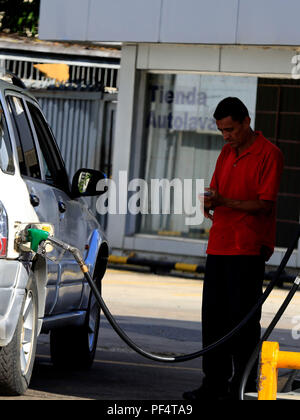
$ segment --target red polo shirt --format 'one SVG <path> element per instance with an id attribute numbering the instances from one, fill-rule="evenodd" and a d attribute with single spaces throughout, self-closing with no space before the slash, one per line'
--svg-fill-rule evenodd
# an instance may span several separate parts
<path id="1" fill-rule="evenodd" d="M 282 152 L 259 132 L 257 132 L 257 137 L 254 143 L 238 157 L 235 150 L 228 144 L 224 146 L 218 159 L 210 187 L 218 191 L 221 196 L 235 200 L 263 200 L 276 202 L 283 166 L 283 157 Z M 220 255 L 259 255 L 262 244 L 274 251 L 276 230 L 276 221 L 275 208 L 271 215 L 253 214 L 244 211 L 236 210 L 223 206 L 218 206 L 214 212 L 213 223 L 210 233 L 207 254 Z"/>

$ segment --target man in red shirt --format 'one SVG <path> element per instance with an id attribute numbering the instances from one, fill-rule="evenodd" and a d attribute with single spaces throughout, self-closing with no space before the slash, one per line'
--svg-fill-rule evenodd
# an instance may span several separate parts
<path id="1" fill-rule="evenodd" d="M 273 253 L 275 243 L 276 203 L 283 166 L 282 152 L 259 132 L 254 132 L 250 126 L 251 122 L 247 108 L 238 98 L 225 98 L 217 107 L 214 116 L 217 126 L 226 142 L 218 159 L 213 177 L 208 191 L 210 195 L 204 199 L 205 215 L 213 221 L 207 249 L 207 259 L 203 292 L 202 323 L 203 346 L 205 347 L 217 341 L 233 329 L 249 312 L 261 296 L 264 277 L 265 263 Z M 216 399 L 237 398 L 239 386 L 247 363 L 260 338 L 261 332 L 260 324 L 261 312 L 260 310 L 231 340 L 203 356 L 204 381 L 199 389 L 184 394 L 185 399 L 211 398 Z M 249 377 L 246 391 L 256 391 L 257 365 Z"/>

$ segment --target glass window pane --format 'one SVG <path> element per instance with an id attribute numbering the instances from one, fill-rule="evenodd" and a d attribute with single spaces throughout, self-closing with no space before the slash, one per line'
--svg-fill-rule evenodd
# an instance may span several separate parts
<path id="1" fill-rule="evenodd" d="M 299 196 L 295 196 L 285 195 L 285 193 L 281 194 L 283 195 L 279 195 L 277 209 L 277 218 L 281 220 L 286 220 L 291 221 L 298 222 L 299 220 L 300 203 Z"/>
<path id="2" fill-rule="evenodd" d="M 279 139 L 290 140 L 299 140 L 300 142 L 300 115 L 282 114 L 280 114 L 279 118 L 278 137 Z"/>
<path id="3" fill-rule="evenodd" d="M 259 85 L 258 87 L 257 96 L 257 108 L 256 106 L 257 111 L 276 111 L 277 109 L 279 97 L 279 88 L 274 86 Z"/>
<path id="4" fill-rule="evenodd" d="M 286 169 L 283 172 L 282 179 L 281 177 L 280 191 L 285 193 L 292 194 L 300 194 L 300 185 L 299 180 L 300 170 Z"/>
<path id="5" fill-rule="evenodd" d="M 34 178 L 41 179 L 41 173 L 37 154 L 32 133 L 27 117 L 25 110 L 24 105 L 21 99 L 17 97 L 9 97 L 9 109 L 12 115 L 12 120 L 14 124 L 14 128 L 18 152 L 20 167 L 21 174 Z"/>
<path id="6" fill-rule="evenodd" d="M 41 116 L 39 110 L 35 106 L 28 102 L 27 104 L 31 115 L 37 137 L 40 147 L 42 155 L 42 160 L 46 181 L 52 184 L 55 183 L 55 178 L 56 178 L 54 166 L 52 162 L 53 161 L 51 153 L 46 153 L 44 146 L 43 148 L 44 143 L 48 143 L 52 140 L 49 137 L 48 130 L 44 127 L 44 123 Z"/>
<path id="7" fill-rule="evenodd" d="M 279 141 L 278 144 L 284 155 L 285 165 L 288 166 L 296 167 L 300 167 L 300 141 L 298 142 L 285 142 Z"/>
<path id="8" fill-rule="evenodd" d="M 281 101 L 280 106 L 280 111 L 283 112 L 300 112 L 300 88 L 298 87 L 283 87 L 285 86 L 281 87 L 280 98 Z"/>
<path id="9" fill-rule="evenodd" d="M 257 105 L 256 128 L 262 131 L 265 136 L 273 141 L 282 151 L 284 155 L 285 167 L 281 181 L 277 212 L 277 238 L 276 245 L 280 247 L 287 247 L 295 230 L 295 226 L 299 221 L 299 196 L 300 192 L 298 179 L 300 174 L 299 168 L 300 154 L 300 81 L 288 79 L 268 79 L 259 79 L 257 99 Z"/>
<path id="10" fill-rule="evenodd" d="M 46 182 L 69 192 L 69 187 L 68 180 L 64 165 L 57 148 L 54 138 L 46 120 L 38 107 L 28 101 L 27 104 L 33 123 L 39 146 L 42 159 L 43 172 Z"/>
<path id="11" fill-rule="evenodd" d="M 12 148 L 8 130 L 6 121 L 3 110 L 2 105 L 0 105 L 0 167 L 3 172 L 12 173 L 14 173 L 14 166 Z"/>
<path id="12" fill-rule="evenodd" d="M 187 222 L 187 217 L 196 219 L 195 208 L 200 206 L 196 191 L 196 180 L 204 180 L 204 184 L 208 186 L 211 180 L 217 159 L 224 144 L 223 138 L 217 129 L 213 114 L 218 103 L 227 96 L 238 96 L 248 107 L 254 129 L 257 86 L 257 79 L 249 77 L 219 76 L 192 74 L 148 74 L 146 91 L 145 124 L 146 163 L 143 176 L 148 184 L 148 213 L 142 215 L 139 229 L 141 233 L 178 236 L 193 238 L 207 238 L 211 223 L 208 219 L 204 219 L 203 223 L 192 224 Z M 156 181 L 166 180 L 170 183 L 171 187 L 165 190 L 165 196 L 160 189 L 158 194 L 154 196 L 151 182 Z M 156 199 L 157 206 L 153 212 L 153 203 Z M 185 199 L 188 187 L 189 202 Z"/>
<path id="13" fill-rule="evenodd" d="M 278 224 L 277 225 L 276 246 L 278 247 L 285 248 L 289 246 L 291 242 L 291 238 L 295 237 L 295 232 L 297 228 L 297 222 L 293 223 L 287 222 L 280 222 L 280 221 L 276 223 Z"/>
<path id="14" fill-rule="evenodd" d="M 258 112 L 256 116 L 255 127 L 256 130 L 261 131 L 265 137 L 269 139 L 273 139 L 275 138 L 276 130 L 276 114 L 267 114 L 262 112 Z"/>

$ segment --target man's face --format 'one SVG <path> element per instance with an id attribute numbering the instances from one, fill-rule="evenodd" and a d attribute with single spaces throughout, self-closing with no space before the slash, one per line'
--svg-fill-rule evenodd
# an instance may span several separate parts
<path id="1" fill-rule="evenodd" d="M 244 146 L 248 140 L 249 131 L 250 125 L 250 118 L 246 117 L 242 123 L 238 121 L 233 120 L 231 116 L 215 121 L 219 130 L 222 134 L 225 141 L 227 143 L 232 147 L 238 149 Z"/>

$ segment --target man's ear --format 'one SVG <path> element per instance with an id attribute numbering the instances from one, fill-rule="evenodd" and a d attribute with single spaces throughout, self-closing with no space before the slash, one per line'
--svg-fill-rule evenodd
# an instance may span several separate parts
<path id="1" fill-rule="evenodd" d="M 250 127 L 251 122 L 251 118 L 248 116 L 247 115 L 244 119 L 243 123 L 242 123 L 245 129 L 246 128 Z"/>

